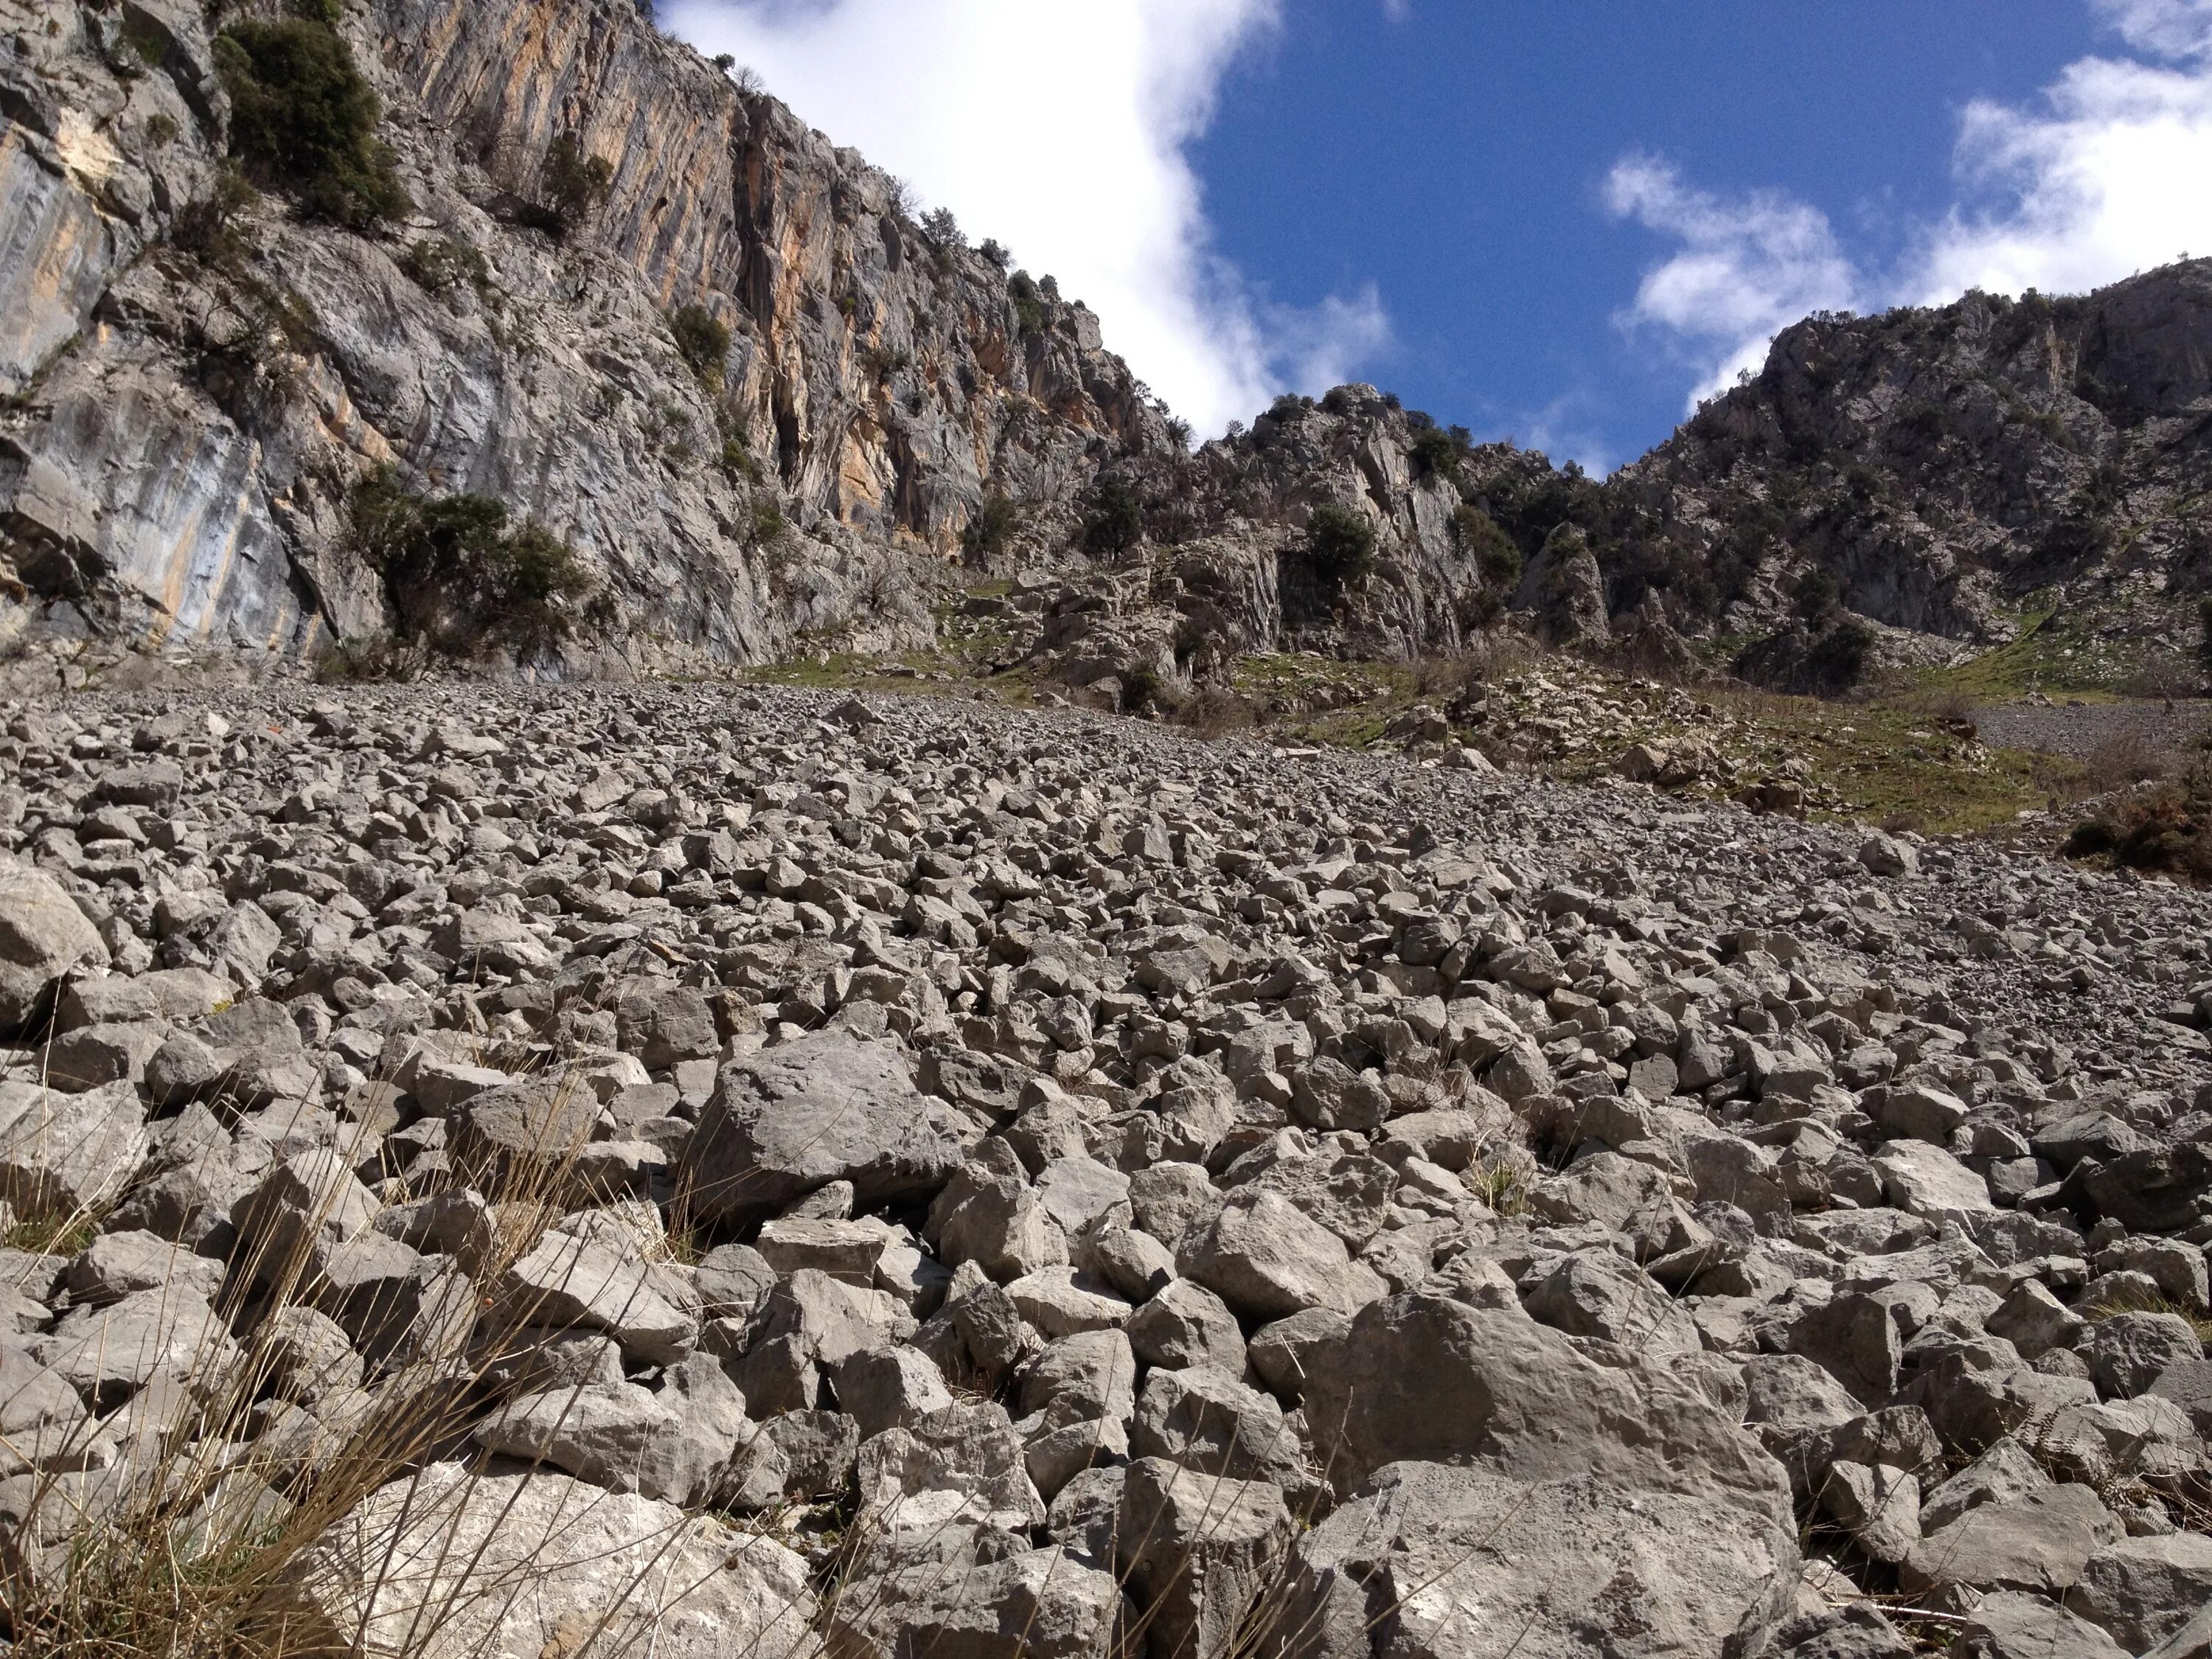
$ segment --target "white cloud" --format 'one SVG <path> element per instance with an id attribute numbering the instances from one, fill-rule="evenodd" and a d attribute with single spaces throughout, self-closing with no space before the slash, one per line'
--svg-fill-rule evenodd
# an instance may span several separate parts
<path id="1" fill-rule="evenodd" d="M 1958 198 L 1946 214 L 1913 235 L 1904 255 L 1879 274 L 1856 265 L 1825 216 L 1811 205 L 1769 191 L 1729 201 L 1692 188 L 1665 162 L 1634 155 L 1618 164 L 1607 185 L 1609 208 L 1681 243 L 1681 250 L 1648 273 L 1624 319 L 1668 336 L 1669 349 L 1708 368 L 1691 402 L 1724 387 L 1741 368 L 1758 366 L 1773 334 L 1810 310 L 1894 303 L 1945 304 L 1966 291 L 2079 293 L 2191 253 L 2212 254 L 2212 0 L 2088 0 L 2135 56 L 2086 58 L 2068 65 L 2032 104 L 1976 100 L 1963 112 L 1953 164 Z"/>
<path id="2" fill-rule="evenodd" d="M 2174 259 L 2185 252 L 2212 252 L 2212 65 L 2173 66 L 2093 58 L 2069 66 L 2036 109 L 1977 101 L 1964 114 L 1958 154 L 1960 180 L 1974 195 L 1937 227 L 1896 285 L 1900 295 L 1919 302 L 1944 301 L 1972 287 L 2014 295 L 2030 287 L 2054 292 L 2078 292 Z"/>
<path id="3" fill-rule="evenodd" d="M 2212 0 L 2092 0 L 2093 8 L 2133 47 L 2155 56 L 2173 58 L 2201 57 L 2212 51 Z"/>
<path id="4" fill-rule="evenodd" d="M 1050 275 L 1099 313 L 1109 345 L 1202 433 L 1254 413 L 1285 386 L 1319 392 L 1316 374 L 1346 374 L 1388 347 L 1389 320 L 1373 289 L 1304 312 L 1271 305 L 1213 250 L 1198 179 L 1182 152 L 1210 124 L 1221 78 L 1239 53 L 1279 26 L 1279 0 L 1087 0 L 1087 3 L 1039 5 L 1033 0 L 663 0 L 661 22 L 709 54 L 726 51 L 754 69 L 801 117 L 913 183 L 928 203 L 950 207 L 972 236 L 1000 240 L 1032 273 Z"/>
<path id="5" fill-rule="evenodd" d="M 1813 311 L 1854 306 L 1861 280 L 1824 214 L 1778 191 L 1763 191 L 1729 199 L 1686 185 L 1676 167 L 1659 158 L 1638 154 L 1618 162 L 1606 182 L 1605 203 L 1611 212 L 1682 242 L 1683 251 L 1648 272 L 1620 321 L 1631 329 L 1650 326 L 1672 335 L 1676 349 L 1707 369 L 1691 398 L 1692 404 L 1726 386 L 1743 368 L 1757 368 L 1775 331 Z"/>

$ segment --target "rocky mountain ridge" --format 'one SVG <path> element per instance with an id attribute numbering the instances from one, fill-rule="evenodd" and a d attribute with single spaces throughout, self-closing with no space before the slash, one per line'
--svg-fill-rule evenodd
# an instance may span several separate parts
<path id="1" fill-rule="evenodd" d="M 431 610 L 486 656 L 568 677 L 758 664 L 823 642 L 880 650 L 929 637 L 933 610 L 979 576 L 1052 568 L 1073 576 L 1069 617 L 1048 644 L 1074 665 L 1197 683 L 1242 653 L 1297 645 L 1384 659 L 1461 653 L 1511 616 L 1549 643 L 1607 649 L 1644 670 L 1726 665 L 1765 684 L 1832 691 L 1884 661 L 1929 663 L 2002 642 L 2052 611 L 2151 659 L 2185 651 L 2205 562 L 2191 480 L 2212 397 L 2203 368 L 2207 264 L 2177 265 L 2078 300 L 1989 298 L 1870 319 L 1818 317 L 1783 333 L 1761 374 L 1705 407 L 1665 445 L 1603 483 L 1506 445 L 1478 445 L 1367 386 L 1293 398 L 1198 449 L 1103 343 L 1097 317 L 959 229 L 750 83 L 658 33 L 634 5 L 380 0 L 298 17 L 272 6 L 121 0 L 55 9 L 0 0 L 0 204 L 12 229 L 0 249 L 0 641 L 37 684 L 125 647 L 295 661 L 420 623 L 394 573 L 497 563 L 511 544 L 428 517 L 411 562 L 362 534 L 357 498 L 380 477 L 427 506 L 477 496 L 566 549 L 520 607 L 454 577 Z M 400 212 L 335 216 L 254 147 L 235 115 L 225 29 L 324 29 L 366 77 Z"/>

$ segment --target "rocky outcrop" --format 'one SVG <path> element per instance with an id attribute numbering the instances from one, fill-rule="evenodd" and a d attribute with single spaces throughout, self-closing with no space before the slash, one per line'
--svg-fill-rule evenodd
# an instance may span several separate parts
<path id="1" fill-rule="evenodd" d="M 1799 604 L 1793 589 L 1808 568 L 1832 574 L 1842 605 L 1872 623 L 1948 640 L 1986 645 L 2010 637 L 2025 600 L 2072 613 L 2094 607 L 2107 634 L 2136 647 L 2178 651 L 2194 646 L 2193 598 L 2204 589 L 2208 529 L 2194 503 L 2212 397 L 2212 261 L 2191 260 L 2078 297 L 1968 295 L 1947 307 L 1895 310 L 1878 317 L 1817 316 L 1783 332 L 1758 375 L 1707 404 L 1668 441 L 1610 481 L 1622 514 L 1637 521 L 1620 543 L 1650 546 L 1646 561 L 1616 555 L 1610 574 L 1618 584 L 1638 562 L 1659 562 L 1684 613 L 1715 617 L 1729 633 L 1772 626 Z"/>
<path id="2" fill-rule="evenodd" d="M 0 643 L 95 634 L 148 645 L 296 656 L 388 627 L 387 597 L 348 520 L 350 491 L 386 465 L 412 489 L 490 495 L 571 544 L 598 600 L 566 653 L 570 668 L 767 659 L 803 631 L 884 642 L 927 633 L 928 578 L 992 493 L 1021 500 L 1048 523 L 1109 454 L 1166 445 L 1165 418 L 1101 342 L 1096 317 L 1042 285 L 1017 300 L 1000 266 L 917 225 L 896 182 L 654 30 L 626 0 L 568 6 L 390 1 L 351 10 L 341 27 L 376 91 L 412 213 L 371 234 L 307 219 L 280 192 L 238 210 L 214 248 L 206 227 L 232 129 L 209 25 L 174 0 L 61 11 L 8 0 L 0 70 L 0 291 L 8 319 L 0 345 Z M 726 361 L 693 370 L 670 336 L 669 313 L 695 305 L 731 330 Z M 554 222 L 549 156 L 605 165 L 603 194 Z"/>
<path id="3" fill-rule="evenodd" d="M 1236 654 L 1295 646 L 1385 659 L 1461 652 L 1513 609 L 1543 638 L 1680 673 L 1695 638 L 1749 637 L 1738 671 L 1803 690 L 1833 690 L 1886 657 L 1934 659 L 2011 636 L 2026 601 L 2082 610 L 2135 650 L 2180 649 L 2206 547 L 2189 483 L 2201 468 L 2212 263 L 2181 264 L 2078 300 L 1967 298 L 1945 309 L 1808 320 L 1780 337 L 1761 374 L 1705 407 L 1668 443 L 1604 484 L 1507 445 L 1479 446 L 1364 385 L 1291 398 L 1197 450 L 1103 342 L 1095 314 L 914 208 L 902 185 L 653 27 L 629 0 L 368 0 L 337 26 L 375 92 L 405 211 L 365 229 L 333 224 L 291 185 L 246 201 L 227 169 L 239 136 L 217 46 L 256 7 L 141 0 L 67 9 L 0 1 L 0 651 L 76 654 L 84 643 L 285 661 L 380 635 L 399 622 L 389 558 L 356 520 L 356 490 L 383 471 L 415 495 L 481 495 L 568 544 L 577 567 L 550 627 L 481 643 L 533 668 L 573 674 L 757 662 L 822 641 L 878 649 L 926 640 L 947 559 L 991 570 L 1105 568 L 1044 643 L 1071 683 L 1203 680 Z"/>

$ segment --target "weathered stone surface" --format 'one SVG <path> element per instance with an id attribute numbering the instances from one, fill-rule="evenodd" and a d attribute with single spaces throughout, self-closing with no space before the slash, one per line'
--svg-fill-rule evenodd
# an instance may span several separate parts
<path id="1" fill-rule="evenodd" d="M 1349 1313 L 1382 1293 L 1382 1283 L 1368 1267 L 1351 1260 L 1340 1240 L 1274 1192 L 1241 1190 L 1232 1194 L 1201 1235 L 1185 1244 L 1182 1261 L 1187 1275 L 1220 1295 L 1231 1309 L 1248 1317 L 1262 1320 L 1279 1318 L 1316 1307 Z"/>
<path id="2" fill-rule="evenodd" d="M 926 1196 L 939 1187 L 961 1160 L 965 1127 L 949 1106 L 915 1091 L 908 1068 L 894 1047 L 830 1032 L 726 1067 L 678 1174 L 690 1203 L 702 1217 L 732 1220 L 763 1217 L 832 1181 L 850 1181 L 860 1204 Z"/>
<path id="3" fill-rule="evenodd" d="M 2121 1536 L 2124 1529 L 2088 1486 L 2063 1483 L 2015 1499 L 1978 1505 L 1948 1525 L 1929 1532 L 1900 1565 L 1900 1580 L 1911 1589 L 1954 1583 L 1979 1589 L 2008 1589 L 2051 1595 L 2062 1595 L 2078 1581 L 2087 1561 Z"/>
<path id="4" fill-rule="evenodd" d="M 340 1648 L 377 1655 L 489 1656 L 489 1659 L 532 1659 L 595 1634 L 599 1641 L 647 1640 L 672 1659 L 700 1659 L 757 1646 L 773 1652 L 804 1651 L 816 1606 L 802 1559 L 767 1538 L 742 1534 L 645 1498 L 607 1492 L 560 1474 L 480 1475 L 441 1462 L 373 1493 L 322 1535 L 289 1576 L 287 1614 L 302 1646 Z"/>
<path id="5" fill-rule="evenodd" d="M 122 1081 L 82 1092 L 66 1093 L 22 1082 L 0 1081 L 0 1196 L 25 1215 L 61 1219 L 92 1212 L 120 1196 L 126 1182 L 137 1173 L 149 1149 L 144 1109 L 132 1085 Z"/>
<path id="6" fill-rule="evenodd" d="M 49 876 L 7 858 L 0 858 L 0 1032 L 29 1024 L 50 1009 L 59 981 L 74 969 L 106 966 L 109 954 L 100 936 L 66 891 Z"/>
<path id="7" fill-rule="evenodd" d="M 1291 1536 L 1292 1522 L 1279 1491 L 1266 1482 L 1225 1480 L 1195 1474 L 1158 1458 L 1142 1458 L 1127 1469 L 1120 1518 L 1120 1540 L 1130 1599 L 1146 1619 L 1144 1650 L 1152 1659 L 1172 1659 L 1222 1651 L 1273 1574 Z"/>

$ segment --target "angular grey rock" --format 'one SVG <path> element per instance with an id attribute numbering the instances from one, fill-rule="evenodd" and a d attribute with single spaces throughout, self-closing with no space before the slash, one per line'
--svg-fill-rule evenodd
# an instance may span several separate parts
<path id="1" fill-rule="evenodd" d="M 1386 1287 L 1371 1270 L 1351 1259 L 1341 1241 L 1274 1192 L 1246 1188 L 1231 1194 L 1202 1232 L 1188 1241 L 1179 1258 L 1186 1275 L 1218 1293 L 1232 1310 L 1257 1321 L 1279 1318 L 1315 1307 L 1350 1313 L 1382 1296 Z"/>
<path id="2" fill-rule="evenodd" d="M 1137 1310 L 1126 1328 L 1127 1338 L 1138 1358 L 1148 1365 L 1174 1370 L 1209 1365 L 1235 1378 L 1244 1374 L 1247 1350 L 1239 1324 L 1218 1296 L 1192 1280 L 1176 1279 Z"/>
<path id="3" fill-rule="evenodd" d="M 923 1653 L 947 1659 L 989 1659 L 1014 1651 L 1039 1659 L 1105 1659 L 1121 1651 L 1125 1632 L 1133 1620 L 1115 1576 L 1058 1547 L 1019 1552 L 994 1560 L 947 1564 L 927 1559 L 889 1573 L 857 1575 L 829 1616 L 831 1652 L 876 1659 Z"/>
<path id="4" fill-rule="evenodd" d="M 75 969 L 106 967 L 110 955 L 100 935 L 66 891 L 49 876 L 0 854 L 0 1033 L 14 1030 L 44 1017 L 63 978 Z"/>
<path id="5" fill-rule="evenodd" d="M 2013 1590 L 2052 1596 L 2061 1595 L 2078 1581 L 2087 1561 L 2124 1534 L 2124 1528 L 2088 1486 L 2069 1483 L 2049 1487 L 2019 1498 L 1978 1505 L 1948 1524 L 1928 1532 L 1899 1566 L 1900 1583 L 1916 1593 L 1948 1583 L 1982 1590 Z"/>
<path id="6" fill-rule="evenodd" d="M 1688 1474 L 1662 1487 L 1622 1485 L 1615 1470 L 1541 1478 L 1486 1464 L 1459 1468 L 1419 1461 L 1391 1463 L 1376 1470 L 1364 1489 L 1299 1540 L 1271 1626 L 1282 1634 L 1267 1650 L 1287 1655 L 1334 1656 L 1371 1653 L 1368 1632 L 1376 1607 L 1419 1607 L 1428 1651 L 1486 1656 L 1565 1656 L 1593 1652 L 1755 1655 L 1790 1607 L 1798 1575 L 1794 1537 L 1770 1515 L 1748 1526 L 1741 1510 Z"/>
<path id="7" fill-rule="evenodd" d="M 2121 1650 L 2130 1654 L 2145 1654 L 2179 1633 L 2197 1609 L 2212 1607 L 2212 1540 L 2195 1532 L 2176 1532 L 2161 1536 L 2129 1537 L 2109 1544 L 2089 1559 L 2064 1600 L 2067 1609 L 2106 1631 Z"/>
<path id="8" fill-rule="evenodd" d="M 726 1066 L 677 1175 L 691 1207 L 704 1219 L 736 1224 L 764 1218 L 830 1181 L 850 1181 L 862 1206 L 924 1196 L 936 1190 L 961 1163 L 969 1132 L 951 1107 L 918 1092 L 895 1044 L 863 1042 L 836 1031 L 811 1037 Z"/>
<path id="9" fill-rule="evenodd" d="M 126 1081 L 73 1094 L 21 1082 L 0 1081 L 0 1197 L 25 1216 L 60 1220 L 95 1212 L 121 1195 L 124 1187 L 138 1170 L 149 1150 L 144 1111 L 135 1088 Z"/>
<path id="10" fill-rule="evenodd" d="M 288 1627 L 307 1647 L 418 1653 L 430 1659 L 540 1659 L 588 1631 L 619 1646 L 649 1643 L 661 1659 L 709 1659 L 752 1647 L 775 1653 L 803 1651 L 817 1608 L 803 1559 L 766 1537 L 747 1534 L 645 1498 L 605 1491 L 558 1473 L 476 1474 L 453 1463 L 436 1463 L 371 1493 L 306 1551 L 283 1585 Z M 498 1594 L 471 1593 L 493 1584 Z"/>
<path id="11" fill-rule="evenodd" d="M 926 1355 L 911 1346 L 895 1345 L 858 1350 L 836 1363 L 832 1375 L 839 1405 L 856 1420 L 861 1437 L 866 1439 L 891 1428 L 907 1425 L 921 1417 L 951 1405 L 954 1401 L 937 1365 Z"/>
<path id="12" fill-rule="evenodd" d="M 2002 1591 L 1982 1597 L 1960 1626 L 1957 1646 L 1965 1659 L 2121 1659 L 2124 1652 L 2101 1629 L 2045 1598 L 2016 1591 Z"/>
<path id="13" fill-rule="evenodd" d="M 1232 1375 L 1208 1367 L 1178 1370 L 1155 1369 L 1148 1375 L 1132 1422 L 1129 1442 L 1133 1456 L 1161 1458 L 1196 1472 L 1241 1480 L 1265 1480 L 1292 1496 L 1309 1493 L 1316 1485 L 1296 1433 L 1286 1425 L 1283 1412 L 1272 1397 L 1247 1386 Z"/>
<path id="14" fill-rule="evenodd" d="M 538 1245 L 504 1270 L 495 1290 L 502 1316 L 514 1325 L 579 1326 L 611 1334 L 625 1350 L 647 1364 L 671 1364 L 689 1352 L 698 1330 L 696 1319 L 672 1305 L 653 1285 L 644 1264 L 610 1243 L 550 1231 Z"/>
<path id="15" fill-rule="evenodd" d="M 957 1402 L 864 1440 L 859 1449 L 859 1492 L 872 1522 L 889 1531 L 922 1534 L 954 1526 L 977 1525 L 1020 1532 L 1043 1523 L 1047 1511 L 1026 1471 L 1024 1444 L 1003 1407 L 991 1401 Z"/>
<path id="16" fill-rule="evenodd" d="M 1511 1314 L 1476 1310 L 1441 1297 L 1411 1292 L 1376 1304 L 1357 1316 L 1341 1340 L 1316 1354 L 1304 1401 L 1320 1460 L 1340 1491 L 1373 1480 L 1368 1496 L 1343 1507 L 1301 1547 L 1292 1611 L 1334 1631 L 1349 1618 L 1357 1582 L 1419 1538 L 1408 1571 L 1436 1571 L 1495 1527 L 1485 1560 L 1527 1559 L 1501 1593 L 1522 1614 L 1504 1623 L 1546 1632 L 1540 1651 L 1552 1650 L 1587 1615 L 1556 1608 L 1547 1599 L 1559 1583 L 1609 1603 L 1620 1583 L 1643 1629 L 1665 1623 L 1686 1651 L 1753 1650 L 1784 1613 L 1799 1560 L 1789 1480 L 1758 1443 L 1663 1365 L 1621 1370 L 1592 1365 L 1561 1336 Z M 1497 1597 L 1501 1588 L 1477 1575 L 1461 1593 Z M 1477 1467 L 1448 1471 L 1424 1467 L 1446 1462 Z"/>
<path id="17" fill-rule="evenodd" d="M 1145 1621 L 1143 1651 L 1151 1659 L 1187 1659 L 1222 1652 L 1276 1571 L 1291 1536 L 1292 1522 L 1279 1491 L 1265 1482 L 1232 1480 L 1198 1474 L 1161 1459 L 1145 1458 L 1128 1466 L 1119 1523 L 1120 1547 L 1129 1598 Z"/>
<path id="18" fill-rule="evenodd" d="M 2160 1375 L 2177 1364 L 2204 1359 L 2204 1347 L 2189 1322 L 2176 1314 L 2125 1312 L 2110 1316 L 2093 1324 L 2081 1351 L 2100 1391 L 2108 1398 L 2128 1399 L 2148 1391 Z"/>

